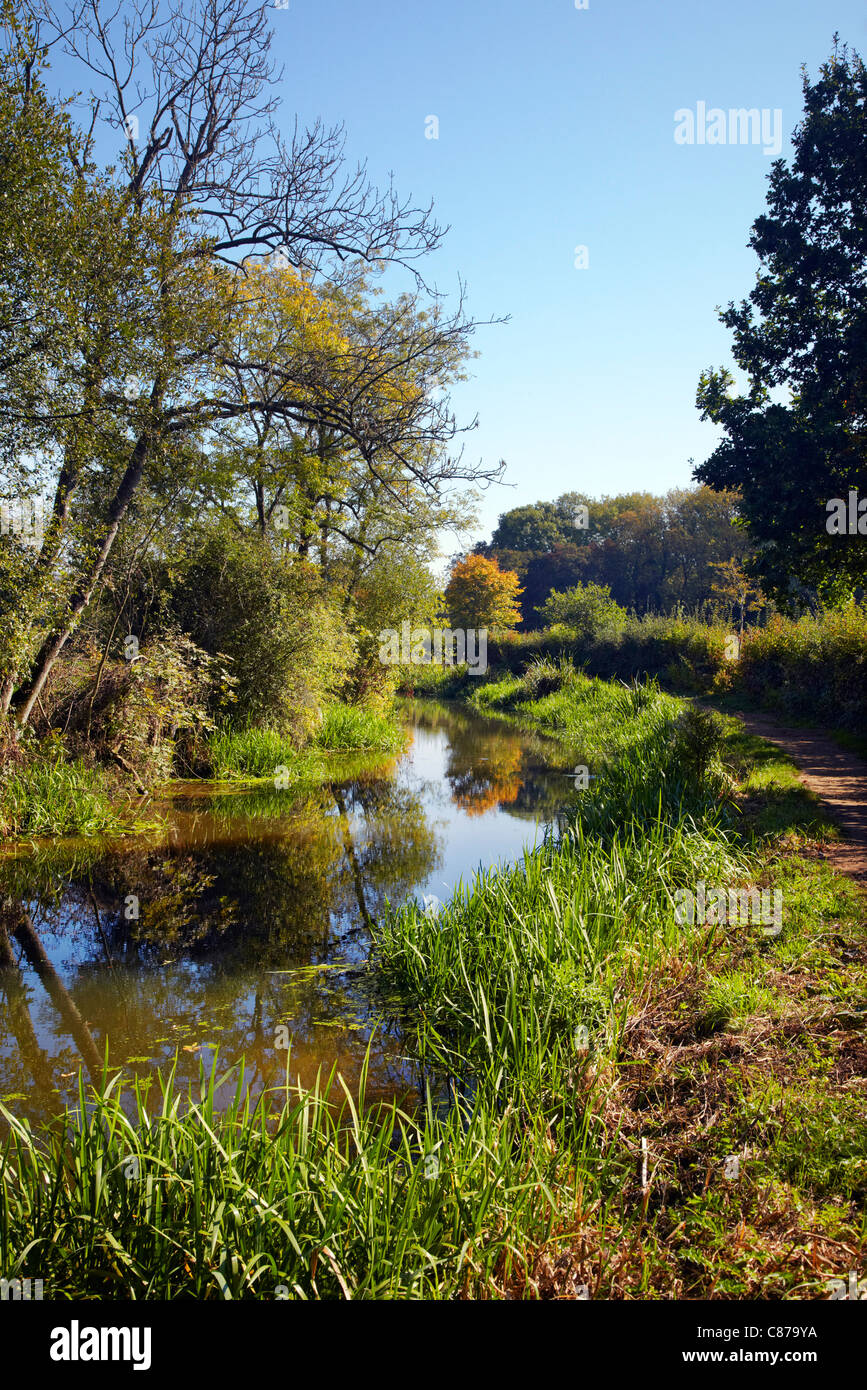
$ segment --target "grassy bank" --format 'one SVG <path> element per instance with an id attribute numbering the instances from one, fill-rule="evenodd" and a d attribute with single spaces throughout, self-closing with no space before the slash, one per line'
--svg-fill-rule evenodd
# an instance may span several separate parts
<path id="1" fill-rule="evenodd" d="M 214 1076 L 189 1101 L 167 1078 L 160 1098 L 134 1093 L 128 1115 L 114 1086 L 90 1109 L 83 1094 L 69 1131 L 36 1136 L 15 1121 L 0 1172 L 4 1201 L 0 1232 L 2 1274 L 44 1278 L 47 1295 L 247 1297 L 615 1297 L 828 1297 L 829 1280 L 864 1270 L 867 1148 L 863 1110 L 863 977 L 867 940 L 864 899 L 821 861 L 822 844 L 831 832 L 779 753 L 650 687 L 609 686 L 559 669 L 478 688 L 479 706 L 582 739 L 593 780 L 573 798 L 561 835 L 512 869 L 483 874 L 437 914 L 410 905 L 378 924 L 374 960 L 387 992 L 403 999 L 407 1045 L 436 1084 L 437 1102 L 416 1116 L 365 1105 L 333 1079 L 314 1093 L 287 1093 L 251 1114 L 240 1089 L 227 1115 L 214 1112 Z M 782 931 L 771 935 L 755 922 L 682 923 L 676 894 L 699 884 L 782 890 Z"/>
<path id="2" fill-rule="evenodd" d="M 137 778 L 131 782 L 132 769 L 99 762 L 94 749 L 89 758 L 71 756 L 60 738 L 54 735 L 41 742 L 30 740 L 19 749 L 10 738 L 0 744 L 0 834 L 12 837 L 109 836 L 153 830 L 160 822 L 147 810 L 146 790 Z M 316 733 L 304 744 L 275 729 L 222 727 L 211 732 L 197 758 L 198 768 L 216 780 L 254 781 L 282 779 L 281 786 L 320 781 L 334 774 L 334 754 L 345 752 L 395 752 L 402 747 L 406 736 L 396 720 L 363 707 L 336 704 L 326 707 Z"/>
<path id="3" fill-rule="evenodd" d="M 405 734 L 393 718 L 376 713 L 364 707 L 336 704 L 326 708 L 319 726 L 309 743 L 300 748 L 291 738 L 277 730 L 254 727 L 244 729 L 220 728 L 210 736 L 207 758 L 213 777 L 217 779 L 250 780 L 266 779 L 272 781 L 278 773 L 291 782 L 318 779 L 329 771 L 329 754 L 340 752 L 397 752 L 405 743 Z"/>
<path id="4" fill-rule="evenodd" d="M 156 821 L 141 810 L 141 797 L 135 797 L 98 764 L 89 764 L 80 758 L 67 761 L 62 751 L 55 748 L 37 749 L 28 757 L 7 763 L 0 774 L 0 835 L 17 838 L 74 835 L 114 835 L 154 829 Z"/>
<path id="5" fill-rule="evenodd" d="M 564 626 L 536 632 L 514 632 L 487 639 L 488 679 L 517 676 L 534 667 L 564 661 L 604 680 L 658 679 L 662 687 L 675 693 L 711 697 L 775 713 L 788 720 L 823 724 L 856 740 L 863 751 L 863 731 L 867 721 L 867 605 L 855 603 L 844 609 L 791 619 L 775 614 L 764 627 L 748 629 L 733 647 L 737 631 L 732 625 L 685 616 L 626 615 L 620 627 L 579 637 Z M 468 674 L 466 667 L 452 669 L 420 665 L 406 668 L 402 683 L 407 690 L 444 697 L 466 697 L 484 685 L 485 678 Z"/>

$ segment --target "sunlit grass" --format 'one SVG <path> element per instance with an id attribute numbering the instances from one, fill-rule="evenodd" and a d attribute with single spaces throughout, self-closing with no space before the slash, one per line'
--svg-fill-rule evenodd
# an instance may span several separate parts
<path id="1" fill-rule="evenodd" d="M 320 725 L 309 745 L 299 748 L 288 735 L 275 729 L 258 727 L 238 728 L 225 726 L 212 733 L 209 746 L 209 755 L 214 779 L 273 779 L 282 768 L 283 775 L 293 782 L 320 776 L 326 764 L 326 754 L 334 752 L 393 752 L 403 745 L 406 736 L 394 720 L 361 707 L 338 704 L 326 708 Z"/>
<path id="2" fill-rule="evenodd" d="M 486 1285 L 498 1271 L 507 1273 L 517 1245 L 547 1238 L 556 1210 L 549 1191 L 558 1163 L 543 1143 L 539 1126 L 476 1104 L 436 1117 L 430 1108 L 410 1117 L 395 1106 L 365 1106 L 364 1091 L 352 1098 L 334 1076 L 308 1091 L 291 1088 L 251 1104 L 242 1074 L 219 1076 L 215 1067 L 185 1097 L 171 1075 L 159 1078 L 163 1096 L 155 1103 L 142 1082 L 122 1089 L 117 1079 L 89 1097 L 81 1085 L 78 1106 L 61 1125 L 37 1134 L 0 1107 L 11 1132 L 0 1160 L 0 1267 L 5 1278 L 35 1276 L 44 1280 L 46 1297 L 257 1299 L 445 1298 Z M 214 1098 L 219 1084 L 236 1079 L 234 1097 L 221 1113 Z"/>
<path id="3" fill-rule="evenodd" d="M 112 806 L 104 779 L 97 770 L 89 768 L 79 760 L 68 762 L 59 757 L 49 760 L 36 757 L 33 761 L 7 767 L 0 784 L 0 833 L 12 836 L 106 835 L 120 833 L 129 823 Z"/>

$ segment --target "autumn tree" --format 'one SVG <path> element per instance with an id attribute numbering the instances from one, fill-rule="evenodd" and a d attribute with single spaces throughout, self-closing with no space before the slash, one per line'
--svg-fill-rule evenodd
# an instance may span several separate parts
<path id="1" fill-rule="evenodd" d="M 759 586 L 755 584 L 749 575 L 735 559 L 724 562 L 711 563 L 711 569 L 716 573 L 712 585 L 712 593 L 726 606 L 729 617 L 736 607 L 739 614 L 740 636 L 743 637 L 746 614 L 750 606 L 760 606 L 763 602 L 763 595 Z"/>
<path id="2" fill-rule="evenodd" d="M 521 592 L 518 577 L 513 572 L 501 570 L 496 561 L 474 554 L 454 564 L 445 592 L 445 601 L 451 624 L 455 627 L 467 628 L 511 629 L 520 618 L 520 609 L 517 601 Z"/>

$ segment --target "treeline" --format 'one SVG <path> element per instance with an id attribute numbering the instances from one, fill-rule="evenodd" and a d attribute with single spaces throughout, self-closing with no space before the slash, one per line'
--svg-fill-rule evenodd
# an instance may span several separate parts
<path id="1" fill-rule="evenodd" d="M 671 612 L 679 607 L 708 616 L 729 611 L 739 594 L 733 580 L 749 556 L 749 540 L 736 523 L 736 495 L 704 488 L 673 489 L 663 496 L 637 492 L 599 498 L 572 491 L 555 500 L 517 508 L 502 514 L 489 544 L 478 543 L 473 551 L 518 574 L 522 587 L 520 629 L 530 631 L 542 625 L 538 611 L 553 591 L 562 592 L 580 584 L 606 585 L 617 604 L 638 614 Z"/>

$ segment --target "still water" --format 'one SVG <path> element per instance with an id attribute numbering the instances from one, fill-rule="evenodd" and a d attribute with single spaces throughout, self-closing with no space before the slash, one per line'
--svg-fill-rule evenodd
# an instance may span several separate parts
<path id="1" fill-rule="evenodd" d="M 402 1043 L 398 1011 L 384 998 L 369 960 L 371 924 L 386 910 L 415 897 L 434 908 L 479 867 L 514 861 L 541 839 L 572 796 L 570 757 L 564 746 L 461 708 L 422 702 L 405 707 L 409 738 L 404 753 L 391 757 L 335 756 L 333 780 L 310 791 L 177 783 L 154 807 L 168 824 L 163 835 L 6 852 L 0 862 L 0 892 L 6 902 L 0 949 L 0 1099 L 15 1114 L 43 1120 L 72 1100 L 80 1064 L 96 1079 L 107 1048 L 110 1065 L 143 1077 L 177 1057 L 178 1079 L 194 1079 L 218 1050 L 221 1068 L 242 1058 L 252 1091 L 280 1083 L 286 1071 L 285 1039 L 291 1040 L 290 1074 L 307 1086 L 336 1066 L 352 1089 L 369 1048 L 368 1096 L 412 1098 L 420 1081 Z"/>

